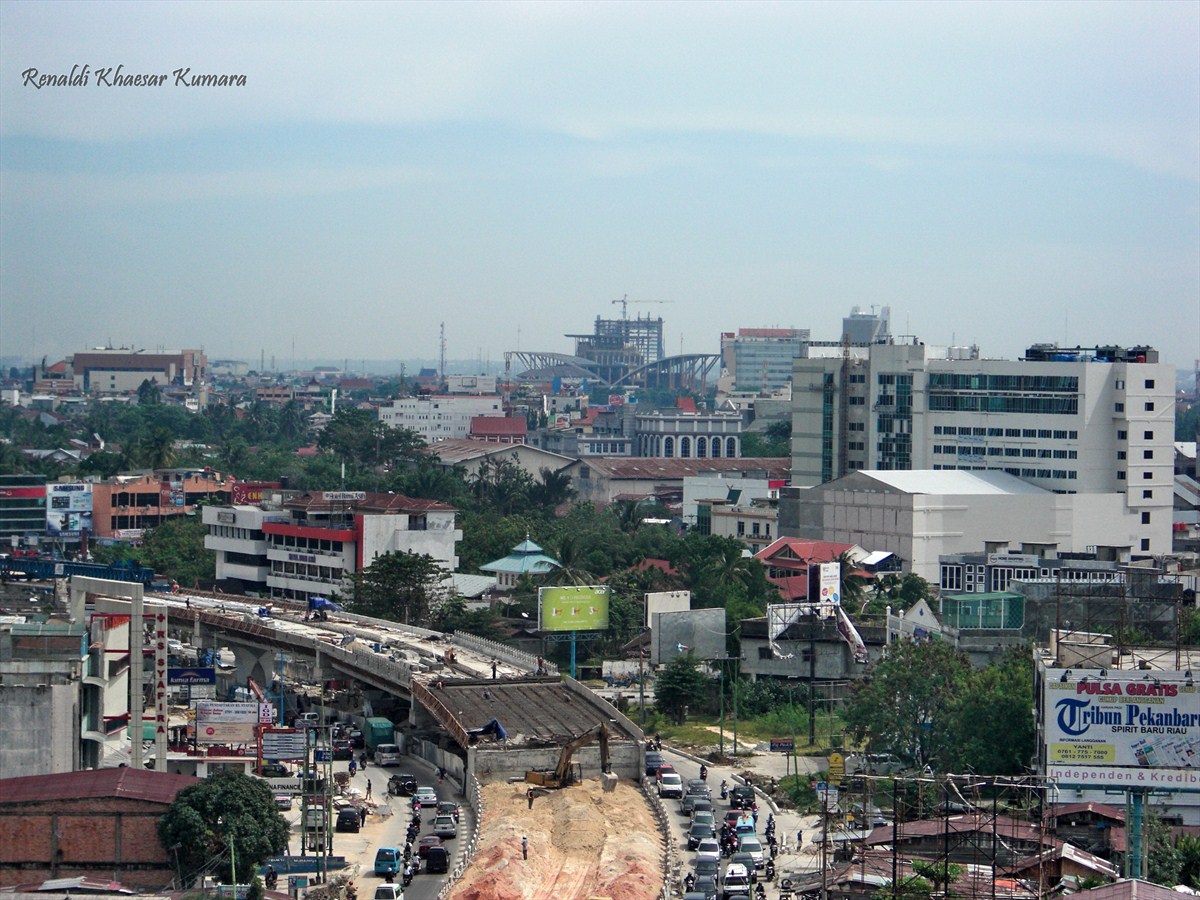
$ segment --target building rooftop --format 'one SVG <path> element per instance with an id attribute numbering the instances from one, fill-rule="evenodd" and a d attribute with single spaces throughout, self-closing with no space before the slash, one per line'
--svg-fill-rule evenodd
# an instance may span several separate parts
<path id="1" fill-rule="evenodd" d="M 861 470 L 848 477 L 855 478 L 861 476 L 878 482 L 903 493 L 935 495 L 983 495 L 1048 494 L 1046 490 L 1031 484 L 1007 473 L 992 471 L 934 470 Z"/>
<path id="2" fill-rule="evenodd" d="M 784 479 L 789 477 L 791 463 L 790 458 L 765 457 L 757 458 L 699 458 L 615 457 L 587 457 L 581 464 L 612 479 L 676 480 L 705 473 L 736 472 L 765 473 L 766 477 Z"/>
<path id="3" fill-rule="evenodd" d="M 124 767 L 0 779 L 0 805 L 15 805 L 60 800 L 78 800 L 92 798 L 129 798 L 170 805 L 180 790 L 201 781 L 196 777 Z"/>

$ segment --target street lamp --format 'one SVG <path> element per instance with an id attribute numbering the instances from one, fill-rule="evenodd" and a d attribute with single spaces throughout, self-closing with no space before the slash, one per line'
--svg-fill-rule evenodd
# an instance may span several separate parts
<path id="1" fill-rule="evenodd" d="M 789 706 L 789 710 L 792 727 L 792 739 L 791 764 L 792 774 L 798 777 L 798 762 L 796 758 L 796 744 L 797 740 L 796 729 L 796 711 L 794 699 L 794 693 L 795 683 L 799 676 L 788 676 Z"/>
<path id="2" fill-rule="evenodd" d="M 230 827 L 226 832 L 229 847 L 231 863 L 231 881 L 234 888 L 235 897 L 237 888 L 236 867 L 233 838 L 233 829 Z M 219 827 L 224 828 L 226 824 L 225 817 L 219 817 L 217 823 Z"/>

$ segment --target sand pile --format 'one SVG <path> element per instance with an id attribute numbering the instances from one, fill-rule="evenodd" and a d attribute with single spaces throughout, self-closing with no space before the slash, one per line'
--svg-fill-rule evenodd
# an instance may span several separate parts
<path id="1" fill-rule="evenodd" d="M 662 894 L 661 863 L 663 848 L 653 817 L 640 791 L 625 780 L 611 793 L 602 792 L 598 779 L 588 779 L 580 784 L 539 795 L 529 810 L 523 784 L 492 784 L 482 789 L 485 808 L 477 854 L 471 867 L 449 896 L 453 900 L 572 900 L 602 896 L 614 900 L 653 900 Z M 529 859 L 522 860 L 521 835 L 529 837 Z"/>

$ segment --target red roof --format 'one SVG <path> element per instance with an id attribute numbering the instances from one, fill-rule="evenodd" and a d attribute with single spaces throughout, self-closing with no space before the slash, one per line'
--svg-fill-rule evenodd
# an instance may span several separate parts
<path id="1" fill-rule="evenodd" d="M 284 502 L 284 508 L 291 510 L 301 510 L 309 512 L 338 512 L 348 510 L 360 513 L 399 511 L 406 512 L 455 511 L 455 507 L 438 501 L 421 498 L 410 498 L 400 494 L 376 492 L 365 492 L 363 500 L 348 500 L 326 499 L 326 492 L 318 491 L 308 493 Z"/>
<path id="2" fill-rule="evenodd" d="M 180 790 L 202 780 L 191 776 L 124 767 L 12 778 L 0 779 L 0 806 L 59 800 L 76 800 L 90 798 L 125 798 L 165 804 L 170 804 Z"/>
<path id="3" fill-rule="evenodd" d="M 1053 819 L 1060 819 L 1065 816 L 1083 812 L 1093 813 L 1098 816 L 1121 822 L 1125 821 L 1125 811 L 1111 805 L 1093 802 L 1078 802 L 1068 804 L 1056 805 L 1051 808 L 1049 814 Z"/>
<path id="4" fill-rule="evenodd" d="M 754 556 L 767 565 L 806 567 L 811 564 L 833 561 L 842 553 L 850 550 L 856 545 L 824 541 L 817 541 L 786 537 L 780 537 Z"/>
<path id="5" fill-rule="evenodd" d="M 694 413 L 697 412 L 697 408 L 694 399 L 690 397 L 680 397 L 676 399 L 676 408 L 682 411 Z"/>
<path id="6" fill-rule="evenodd" d="M 527 423 L 524 418 L 514 417 L 477 416 L 471 418 L 470 431 L 471 436 L 490 437 L 503 437 L 518 436 L 523 437 L 527 435 Z"/>

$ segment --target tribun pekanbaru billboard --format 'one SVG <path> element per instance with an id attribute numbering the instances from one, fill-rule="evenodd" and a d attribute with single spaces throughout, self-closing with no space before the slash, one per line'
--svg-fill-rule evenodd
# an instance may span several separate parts
<path id="1" fill-rule="evenodd" d="M 548 587 L 539 589 L 539 630 L 557 632 L 606 630 L 609 625 L 609 601 L 608 588 L 604 586 L 568 586 L 564 587 Z"/>
<path id="2" fill-rule="evenodd" d="M 1074 785 L 1200 788 L 1200 692 L 1183 673 L 1171 671 L 1122 672 L 1101 676 L 1096 672 L 1047 669 L 1043 695 L 1046 774 L 1061 783 Z"/>

